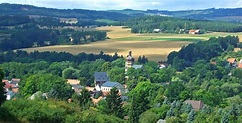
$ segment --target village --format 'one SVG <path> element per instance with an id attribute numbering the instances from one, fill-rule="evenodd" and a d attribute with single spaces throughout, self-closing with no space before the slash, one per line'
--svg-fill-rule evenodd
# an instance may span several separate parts
<path id="1" fill-rule="evenodd" d="M 107 73 L 108 72 L 99 71 L 101 72 L 96 72 L 93 74 L 94 78 L 94 82 L 93 82 L 95 86 L 92 87 L 88 86 L 83 87 L 85 86 L 80 85 L 80 80 L 76 79 L 67 79 L 67 83 L 72 87 L 76 94 L 80 94 L 83 89 L 85 89 L 89 91 L 93 104 L 97 104 L 101 100 L 105 100 L 106 97 L 109 93 L 111 89 L 115 88 L 119 91 L 119 95 L 120 95 L 123 102 L 127 101 L 129 97 L 126 95 L 129 91 L 126 84 L 122 84 L 118 82 L 114 82 L 110 81 L 110 79 Z M 18 78 L 14 78 L 9 81 L 10 80 L 2 80 L 2 82 L 6 84 L 5 85 L 4 87 L 6 91 L 6 100 L 15 100 L 19 99 L 16 96 L 21 88 L 19 88 L 19 83 L 22 81 Z M 129 51 L 129 52 L 125 59 L 125 73 L 127 73 L 128 69 L 133 68 L 136 70 L 139 69 L 143 69 L 143 65 L 138 64 L 140 65 L 134 64 L 135 60 L 133 56 L 132 55 L 132 51 Z M 185 100 L 184 103 L 189 104 L 192 106 L 195 111 L 198 111 L 206 106 L 201 100 Z M 227 61 L 229 66 L 234 67 L 242 68 L 242 60 L 238 63 L 236 58 L 229 58 Z M 167 64 L 163 62 L 158 62 L 158 68 L 161 69 L 168 67 L 168 64 Z M 34 100 L 35 98 L 40 92 L 37 92 L 28 98 L 30 100 Z M 43 93 L 42 96 L 44 96 L 47 100 L 48 98 L 48 93 Z M 164 82 L 161 84 L 165 85 L 172 84 L 169 82 Z M 68 101 L 70 104 L 72 101 L 71 97 Z M 211 64 L 216 64 L 216 62 L 211 62 Z M 129 76 L 124 77 L 127 79 L 128 77 Z"/>

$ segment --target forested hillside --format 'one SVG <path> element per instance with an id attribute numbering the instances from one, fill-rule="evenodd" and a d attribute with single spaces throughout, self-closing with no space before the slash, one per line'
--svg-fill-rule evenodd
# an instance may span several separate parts
<path id="1" fill-rule="evenodd" d="M 218 56 L 222 54 L 223 52 L 228 51 L 232 51 L 239 46 L 239 38 L 236 36 L 228 36 L 226 37 L 222 37 L 214 38 L 216 37 L 211 38 L 207 41 L 206 42 L 202 42 L 202 41 L 195 44 L 190 44 L 186 46 L 183 46 L 180 51 L 176 52 L 176 51 L 170 53 L 167 58 L 168 58 L 167 62 L 173 65 L 173 67 L 177 69 L 178 70 L 183 70 L 187 67 L 194 65 L 194 63 L 200 60 L 209 61 L 213 58 Z"/>
<path id="2" fill-rule="evenodd" d="M 120 20 L 124 20 L 128 18 L 129 16 L 127 15 L 114 12 L 98 11 L 93 10 L 75 9 L 55 9 L 51 8 L 37 7 L 29 5 L 12 4 L 2 3 L 4 4 L 0 4 L 0 12 L 1 14 L 10 15 L 35 15 L 51 17 L 66 18 L 73 18 L 90 20 L 105 19 L 116 20 L 116 21 Z"/>
<path id="3" fill-rule="evenodd" d="M 18 15 L 14 16 L 8 15 L 7 15 L 0 16 L 0 51 L 4 51 L 24 48 L 35 47 L 52 45 L 65 44 L 84 44 L 90 42 L 100 41 L 106 39 L 106 32 L 100 31 L 81 29 L 83 30 L 69 29 L 59 28 L 59 26 L 66 26 L 67 24 L 60 23 L 60 21 L 55 19 L 56 18 L 47 18 L 45 17 L 37 19 L 32 19 L 27 16 L 20 16 Z"/>
<path id="4" fill-rule="evenodd" d="M 241 32 L 242 30 L 242 24 L 236 23 L 232 23 L 217 21 L 204 21 L 200 20 L 182 19 L 170 17 L 154 16 L 145 16 L 147 17 L 143 17 L 131 19 L 122 23 L 124 25 L 128 26 L 132 28 L 131 32 L 134 33 L 150 33 L 154 32 L 154 29 L 160 29 L 161 32 L 172 33 L 188 33 L 189 30 L 194 30 L 199 29 L 203 32 L 200 33 L 208 32 L 206 31 L 226 32 Z"/>
<path id="5" fill-rule="evenodd" d="M 131 9 L 117 10 L 109 10 L 111 11 L 133 16 L 137 16 L 154 15 L 167 16 L 172 17 L 189 19 L 202 20 L 213 20 L 226 21 L 240 23 L 242 22 L 242 12 L 241 14 L 242 8 L 217 8 L 219 9 L 212 8 L 208 8 L 210 9 L 192 10 L 180 10 L 176 11 L 162 10 L 163 9 L 159 10 L 157 9 L 153 10 L 147 9 L 149 10 L 135 10 Z"/>

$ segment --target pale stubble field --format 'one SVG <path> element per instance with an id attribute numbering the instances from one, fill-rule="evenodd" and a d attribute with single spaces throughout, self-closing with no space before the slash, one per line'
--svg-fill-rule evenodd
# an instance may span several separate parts
<path id="1" fill-rule="evenodd" d="M 201 40 L 206 40 L 210 37 L 215 36 L 221 36 L 230 35 L 227 33 L 210 33 L 202 35 L 177 34 L 166 34 L 162 33 L 146 34 L 132 34 L 129 28 L 123 28 L 120 26 L 108 26 L 104 27 L 99 27 L 95 29 L 100 30 L 107 31 L 107 35 L 110 39 L 103 41 L 96 42 L 87 44 L 77 45 L 63 45 L 51 46 L 31 48 L 23 49 L 29 52 L 36 50 L 40 51 L 55 51 L 59 52 L 63 51 L 72 53 L 73 54 L 77 54 L 82 52 L 89 53 L 93 53 L 97 54 L 101 51 L 107 54 L 113 55 L 116 51 L 120 55 L 126 56 L 129 50 L 132 50 L 133 56 L 137 59 L 138 55 L 139 56 L 145 55 L 149 60 L 156 61 L 165 60 L 168 54 L 173 51 L 178 51 L 181 47 L 190 43 L 195 42 Z M 242 36 L 242 34 L 238 33 L 239 36 Z M 237 35 L 232 33 L 231 34 L 232 35 Z"/>

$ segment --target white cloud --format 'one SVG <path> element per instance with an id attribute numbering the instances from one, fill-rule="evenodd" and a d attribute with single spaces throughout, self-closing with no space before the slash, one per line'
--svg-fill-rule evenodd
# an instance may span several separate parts
<path id="1" fill-rule="evenodd" d="M 169 10 L 190 9 L 201 9 L 214 7 L 217 8 L 241 7 L 242 7 L 242 0 L 221 0 L 214 2 L 216 1 L 206 0 L 150 0 L 99 0 L 0 0 L 0 3 L 10 3 L 27 4 L 44 7 L 59 8 L 68 8 L 73 9 L 71 8 L 86 9 L 106 10 L 115 9 L 124 9 L 128 8 L 135 9 L 159 9 L 163 10 L 164 9 Z"/>

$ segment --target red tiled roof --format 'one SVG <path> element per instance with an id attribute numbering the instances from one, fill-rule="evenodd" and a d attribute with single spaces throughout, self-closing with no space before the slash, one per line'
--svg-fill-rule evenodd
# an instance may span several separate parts
<path id="1" fill-rule="evenodd" d="M 238 68 L 242 68 L 242 63 L 239 63 L 238 66 Z"/>
<path id="2" fill-rule="evenodd" d="M 14 93 L 18 93 L 19 92 L 19 88 L 12 88 L 12 90 Z"/>
<path id="3" fill-rule="evenodd" d="M 102 91 L 102 95 L 105 96 L 109 94 L 109 92 L 106 92 Z"/>
<path id="4" fill-rule="evenodd" d="M 230 58 L 226 60 L 230 63 L 234 63 L 236 60 L 236 58 Z"/>
<path id="5" fill-rule="evenodd" d="M 196 30 L 189 30 L 189 32 L 196 32 Z"/>
<path id="6" fill-rule="evenodd" d="M 8 80 L 2 80 L 2 82 L 8 82 Z"/>
<path id="7" fill-rule="evenodd" d="M 93 98 L 91 98 L 93 103 L 96 104 L 101 100 L 104 98 L 101 96 L 97 99 Z"/>
<path id="8" fill-rule="evenodd" d="M 7 81 L 3 81 L 5 84 L 4 88 L 8 89 L 13 87 L 11 86 L 15 86 L 12 84 L 11 84 Z"/>

